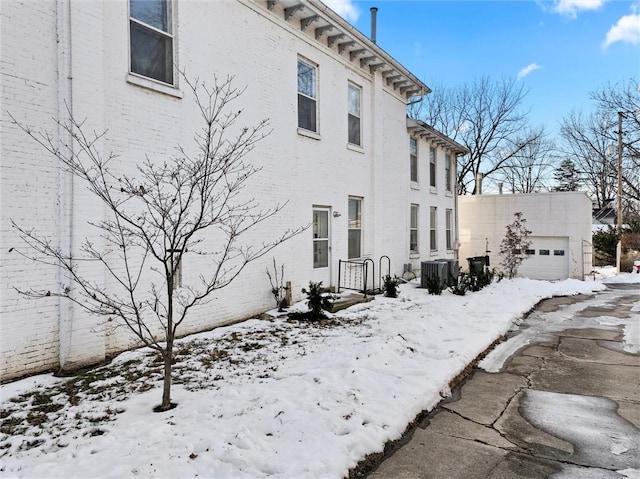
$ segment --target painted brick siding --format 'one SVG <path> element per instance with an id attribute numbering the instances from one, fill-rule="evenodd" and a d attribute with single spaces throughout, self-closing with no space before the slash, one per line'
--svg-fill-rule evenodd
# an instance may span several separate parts
<path id="1" fill-rule="evenodd" d="M 230 286 L 218 292 L 212 302 L 195 310 L 181 332 L 187 334 L 244 318 L 274 307 L 266 271 L 274 257 L 285 266 L 285 279 L 292 282 L 294 299 L 301 299 L 301 290 L 312 278 L 336 286 L 338 259 L 347 259 L 348 231 L 348 199 L 350 195 L 363 198 L 363 253 L 376 261 L 382 254 L 391 256 L 392 274 L 402 274 L 402 265 L 409 261 L 409 204 L 421 203 L 421 226 L 428 225 L 428 205 L 437 204 L 442 212 L 455 203 L 442 191 L 409 191 L 409 151 L 404 98 L 386 87 L 379 73 L 374 76 L 314 39 L 313 32 L 305 32 L 266 9 L 266 4 L 250 0 L 218 2 L 174 2 L 175 38 L 178 65 L 190 79 L 209 81 L 215 76 L 235 75 L 234 85 L 247 88 L 234 108 L 244 110 L 238 126 L 252 125 L 269 117 L 271 133 L 247 157 L 247 161 L 263 169 L 251 179 L 247 192 L 265 208 L 284 204 L 282 212 L 243 238 L 252 243 L 273 239 L 287 229 L 311 223 L 313 206 L 330 207 L 331 231 L 331 266 L 326 278 L 313 269 L 312 232 L 310 228 L 250 266 Z M 73 36 L 69 67 L 72 84 L 57 81 L 59 61 L 70 59 L 56 49 L 56 2 L 2 2 L 2 96 L 8 110 L 15 109 L 22 121 L 57 131 L 49 118 L 58 116 L 61 98 L 70 102 L 74 117 L 85 120 L 88 129 L 106 133 L 99 146 L 101 153 L 118 155 L 112 166 L 115 171 L 131 174 L 145 157 L 159 162 L 175 154 L 177 144 L 194 153 L 194 135 L 202 126 L 188 88 L 180 77 L 174 95 L 141 86 L 128 73 L 128 22 L 126 2 L 71 2 L 70 26 Z M 136 345 L 131 335 L 108 320 L 93 318 L 68 304 L 51 299 L 28 301 L 16 294 L 11 287 L 57 288 L 57 269 L 46 269 L 15 254 L 7 254 L 5 245 L 20 245 L 8 219 L 14 218 L 47 234 L 59 245 L 70 237 L 72 251 L 78 251 L 84 238 L 100 241 L 96 230 L 87 223 L 108 214 L 80 183 L 58 172 L 55 161 L 10 124 L 2 112 L 2 372 L 0 380 L 51 368 L 73 368 Z M 318 65 L 319 139 L 300 134 L 297 127 L 297 60 L 299 55 Z M 362 148 L 347 147 L 347 86 L 350 81 L 362 88 Z M 184 256 L 183 282 L 187 283 L 208 272 L 201 258 Z M 85 266 L 86 275 L 115 291 L 118 285 L 97 266 Z M 12 49 L 18 37 L 24 46 L 20 52 Z M 17 32 L 30 30 L 38 34 L 22 37 Z M 421 240 L 428 239 L 428 229 L 420 232 Z M 206 240 L 215 245 L 215 233 Z"/>
<path id="2" fill-rule="evenodd" d="M 0 126 L 0 208 L 2 215 L 0 226 L 0 263 L 2 267 L 2 281 L 0 287 L 0 300 L 2 315 L 0 326 L 0 378 L 10 371 L 12 375 L 23 375 L 51 367 L 57 360 L 57 304 L 25 300 L 18 295 L 14 288 L 49 288 L 51 278 L 55 279 L 55 269 L 39 264 L 35 264 L 16 253 L 15 248 L 22 245 L 17 232 L 11 225 L 11 220 L 28 228 L 39 225 L 51 233 L 51 238 L 55 243 L 58 227 L 58 171 L 52 159 L 33 149 L 22 131 L 12 124 L 9 114 L 31 125 L 43 124 L 56 116 L 57 108 L 56 66 L 55 1 L 29 2 L 29 6 L 16 2 L 4 2 L 0 4 L 1 40 L 0 70 L 2 103 Z"/>

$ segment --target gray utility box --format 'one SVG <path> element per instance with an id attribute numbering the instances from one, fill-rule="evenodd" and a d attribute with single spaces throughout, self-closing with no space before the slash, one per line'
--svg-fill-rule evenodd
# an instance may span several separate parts
<path id="1" fill-rule="evenodd" d="M 453 259 L 439 259 L 441 260 L 429 261 L 425 261 L 421 262 L 421 288 L 427 288 L 427 281 L 432 278 L 437 278 L 442 286 L 449 284 L 458 277 L 459 267 L 458 261 Z"/>
<path id="2" fill-rule="evenodd" d="M 458 277 L 458 273 L 460 269 L 458 265 L 458 260 L 454 259 L 438 259 L 434 261 L 422 261 L 420 264 L 420 288 L 427 288 L 427 279 L 436 278 L 440 281 L 440 286 L 451 285 Z"/>

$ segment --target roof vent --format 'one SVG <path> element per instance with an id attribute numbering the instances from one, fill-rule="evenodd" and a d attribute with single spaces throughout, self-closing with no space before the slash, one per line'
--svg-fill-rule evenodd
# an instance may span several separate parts
<path id="1" fill-rule="evenodd" d="M 377 25 L 377 14 L 378 8 L 376 7 L 372 7 L 370 8 L 371 16 L 371 32 L 370 37 L 371 41 L 375 44 L 376 43 Z"/>

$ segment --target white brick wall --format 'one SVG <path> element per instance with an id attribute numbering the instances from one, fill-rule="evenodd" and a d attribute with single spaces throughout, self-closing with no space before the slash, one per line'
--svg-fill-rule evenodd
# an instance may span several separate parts
<path id="1" fill-rule="evenodd" d="M 270 117 L 272 132 L 246 159 L 264 169 L 251 180 L 248 190 L 265 207 L 290 202 L 279 215 L 250 233 L 246 239 L 256 242 L 276 238 L 284 229 L 310 223 L 313 205 L 323 205 L 343 215 L 332 219 L 330 284 L 337 284 L 337 260 L 347 258 L 348 196 L 363 197 L 364 253 L 376 260 L 383 254 L 391 257 L 392 274 L 402 274 L 402 265 L 409 261 L 409 207 L 412 202 L 421 204 L 421 255 L 416 261 L 428 259 L 428 205 L 439 205 L 439 244 L 444 246 L 444 210 L 454 206 L 454 199 L 444 194 L 444 151 L 439 149 L 439 189 L 432 194 L 425 176 L 420 191 L 409 190 L 409 140 L 405 120 L 405 100 L 383 82 L 379 72 L 373 75 L 313 38 L 313 32 L 304 32 L 255 1 L 177 2 L 175 5 L 177 62 L 190 78 L 209 79 L 234 74 L 236 86 L 248 86 L 238 106 L 244 108 L 242 127 Z M 16 294 L 11 287 L 57 288 L 57 271 L 7 253 L 9 247 L 22 245 L 9 224 L 10 217 L 64 245 L 64 235 L 71 235 L 71 247 L 76 253 L 85 237 L 99 241 L 96 229 L 87 224 L 107 213 L 78 180 L 72 182 L 57 170 L 55 161 L 9 124 L 5 110 L 15 111 L 17 119 L 57 132 L 50 119 L 58 114 L 60 98 L 70 102 L 75 118 L 86 119 L 86 128 L 100 132 L 108 130 L 100 149 L 119 155 L 113 168 L 130 174 L 145 155 L 158 162 L 174 154 L 176 144 L 193 151 L 193 134 L 201 127 L 189 91 L 182 85 L 183 98 L 157 92 L 128 82 L 128 23 L 126 2 L 72 2 L 70 21 L 73 37 L 70 68 L 72 94 L 65 76 L 57 80 L 59 53 L 56 47 L 56 2 L 2 2 L 2 252 L 2 366 L 1 380 L 51 368 L 70 368 L 95 361 L 133 345 L 131 334 L 103 318 L 93 318 L 68 304 L 52 300 L 28 301 Z M 274 257 L 285 266 L 285 279 L 293 282 L 294 298 L 301 298 L 300 290 L 313 278 L 311 229 L 249 266 L 235 282 L 215 295 L 215 301 L 194 311 L 180 333 L 199 331 L 274 307 L 265 271 Z M 297 133 L 297 55 L 319 64 L 319 140 Z M 349 80 L 362 87 L 362 152 L 347 148 L 347 87 Z M 187 283 L 208 270 L 201 258 L 185 256 L 182 280 Z M 114 289 L 117 285 L 100 267 L 84 266 L 87 276 Z M 428 156 L 421 157 L 421 171 L 428 172 Z M 438 258 L 452 254 L 441 249 Z"/>

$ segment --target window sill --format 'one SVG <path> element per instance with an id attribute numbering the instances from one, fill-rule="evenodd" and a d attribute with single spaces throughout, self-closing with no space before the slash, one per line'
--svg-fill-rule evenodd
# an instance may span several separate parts
<path id="1" fill-rule="evenodd" d="M 415 251 L 411 251 L 410 254 L 409 258 L 412 259 L 419 259 L 420 257 L 420 256 L 419 252 Z"/>
<path id="2" fill-rule="evenodd" d="M 321 140 L 321 136 L 317 133 L 300 127 L 297 128 L 297 133 L 301 136 L 316 140 Z"/>
<path id="3" fill-rule="evenodd" d="M 365 153 L 364 149 L 362 146 L 350 143 L 347 143 L 347 149 L 348 149 L 355 152 L 363 154 Z"/>
<path id="4" fill-rule="evenodd" d="M 438 192 L 437 187 L 431 186 L 430 187 L 430 193 L 433 194 L 437 194 Z"/>
<path id="5" fill-rule="evenodd" d="M 170 96 L 177 98 L 183 98 L 184 95 L 182 91 L 175 87 L 161 83 L 157 82 L 153 80 L 130 73 L 128 73 L 126 79 L 128 83 L 147 89 Z"/>
<path id="6" fill-rule="evenodd" d="M 413 190 L 420 190 L 420 187 L 419 183 L 415 182 L 416 181 L 411 181 L 410 188 Z"/>
<path id="7" fill-rule="evenodd" d="M 445 194 L 446 197 L 450 197 L 450 198 L 454 196 L 452 191 L 446 191 Z"/>

